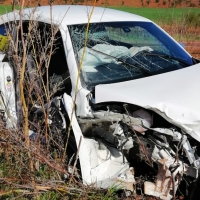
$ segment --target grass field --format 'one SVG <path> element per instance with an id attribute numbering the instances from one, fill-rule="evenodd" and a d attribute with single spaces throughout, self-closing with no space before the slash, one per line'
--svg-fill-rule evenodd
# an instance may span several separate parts
<path id="1" fill-rule="evenodd" d="M 162 22 L 164 21 L 168 24 L 172 23 L 175 20 L 180 20 L 189 13 L 191 13 L 200 14 L 200 9 L 198 8 L 144 8 L 146 7 L 142 8 L 124 7 L 123 6 L 117 7 L 113 7 L 109 7 L 111 8 L 128 12 L 135 14 L 137 14 L 147 18 L 153 21 L 159 23 L 161 20 Z"/>
<path id="2" fill-rule="evenodd" d="M 4 5 L 0 5 L 0 15 L 4 14 L 11 11 L 12 10 L 12 6 Z"/>
<path id="3" fill-rule="evenodd" d="M 170 24 L 175 20 L 180 20 L 189 13 L 191 13 L 200 14 L 200 9 L 198 8 L 144 8 L 146 7 L 140 8 L 128 7 L 122 6 L 118 7 L 114 6 L 109 6 L 109 8 L 111 8 L 136 14 L 140 15 L 149 19 L 157 23 L 161 22 L 160 21 Z M 6 5 L 1 5 L 0 8 L 0 14 L 3 14 L 11 11 L 11 6 Z"/>

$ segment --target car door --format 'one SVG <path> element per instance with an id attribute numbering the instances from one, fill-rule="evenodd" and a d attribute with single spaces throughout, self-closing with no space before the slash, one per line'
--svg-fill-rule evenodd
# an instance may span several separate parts
<path id="1" fill-rule="evenodd" d="M 0 24 L 0 110 L 2 114 L 2 116 L 6 122 L 6 126 L 9 128 L 12 128 L 16 126 L 17 119 L 16 110 L 16 105 L 15 86 L 15 81 L 13 67 L 11 66 L 6 58 L 6 54 L 5 53 L 8 47 L 8 39 L 7 32 L 8 28 L 6 24 L 2 24 L 1 26 Z"/>

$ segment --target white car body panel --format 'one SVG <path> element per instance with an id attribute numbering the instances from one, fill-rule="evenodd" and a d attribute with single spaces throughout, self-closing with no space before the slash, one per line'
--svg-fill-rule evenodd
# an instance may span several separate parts
<path id="1" fill-rule="evenodd" d="M 15 83 L 13 69 L 11 65 L 10 66 L 8 62 L 4 62 L 0 61 L 0 108 L 1 112 L 5 112 L 5 116 L 6 124 L 7 128 L 14 128 L 16 127 L 17 119 L 16 105 L 15 88 Z M 1 57 L 4 57 L 2 54 Z"/>
<path id="2" fill-rule="evenodd" d="M 152 110 L 156 112 L 162 116 L 171 123 L 176 125 L 189 134 L 197 140 L 200 141 L 200 92 L 199 88 L 200 82 L 199 73 L 200 75 L 200 64 L 196 64 L 187 68 L 175 71 L 157 75 L 140 79 L 123 82 L 112 84 L 107 84 L 97 85 L 95 89 L 95 97 L 96 103 L 107 102 L 113 101 L 114 102 L 124 102 L 133 104 Z"/>
<path id="3" fill-rule="evenodd" d="M 52 7 L 52 14 L 53 18 L 52 19 L 53 23 L 56 23 L 66 25 L 79 24 L 88 23 L 88 19 L 89 15 L 92 10 L 92 6 L 85 6 L 63 5 L 58 5 Z M 99 7 L 95 7 L 90 21 L 91 23 L 98 22 L 102 22 L 123 21 L 143 21 L 150 22 L 150 20 L 140 16 L 131 14 L 126 12 L 114 10 L 114 9 L 103 8 Z M 46 22 L 47 23 L 51 23 L 50 14 L 50 6 L 43 6 L 41 7 L 37 7 L 35 11 L 34 9 L 36 8 L 25 9 L 23 12 L 23 19 L 27 19 L 34 18 L 40 21 Z M 20 19 L 19 13 L 20 12 L 16 10 L 15 12 L 6 14 L 2 16 L 1 21 L 4 22 L 18 20 Z"/>
<path id="4" fill-rule="evenodd" d="M 76 118 L 73 111 L 72 110 L 73 106 L 73 102 L 71 97 L 65 93 L 63 96 L 63 102 L 67 112 L 70 117 L 73 112 L 72 123 L 72 127 L 75 137 L 77 146 L 80 142 L 82 136 L 79 153 L 79 157 L 81 165 L 82 176 L 84 184 L 102 188 L 107 188 L 112 185 L 112 186 L 116 186 L 127 189 L 133 191 L 133 184 L 135 181 L 134 177 L 129 168 L 129 165 L 127 161 L 120 152 L 120 155 L 117 150 L 113 149 L 109 151 L 100 149 L 98 142 L 93 139 L 84 138 Z"/>

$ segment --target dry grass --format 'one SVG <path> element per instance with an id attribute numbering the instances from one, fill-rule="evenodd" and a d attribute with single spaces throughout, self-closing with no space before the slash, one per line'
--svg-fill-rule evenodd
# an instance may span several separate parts
<path id="1" fill-rule="evenodd" d="M 55 45 L 58 26 L 51 24 L 50 27 L 44 27 L 44 30 L 39 29 L 39 22 L 30 20 L 26 33 L 21 19 L 20 22 L 15 24 L 17 28 L 18 32 L 17 40 L 13 38 L 8 29 L 7 32 L 10 39 L 10 45 L 8 57 L 13 66 L 14 71 L 16 75 L 15 84 L 20 87 L 17 93 L 18 99 L 18 115 L 19 123 L 12 129 L 8 130 L 2 119 L 0 126 L 0 146 L 1 152 L 0 159 L 0 169 L 1 174 L 0 183 L 1 183 L 0 192 L 0 197 L 26 197 L 24 198 L 35 197 L 40 198 L 41 194 L 48 191 L 55 192 L 58 197 L 65 196 L 87 196 L 87 192 L 79 179 L 70 174 L 67 169 L 70 167 L 67 163 L 69 159 L 66 154 L 65 159 L 61 159 L 65 154 L 63 140 L 65 140 L 65 136 L 54 128 L 48 123 L 50 114 L 52 115 L 51 111 L 49 107 L 45 108 L 45 104 L 50 105 L 50 98 L 54 95 L 54 91 L 51 91 L 49 87 L 49 65 L 52 55 L 56 50 Z M 40 106 L 41 113 L 41 117 L 35 116 L 35 105 Z M 32 69 L 32 73 L 26 68 L 31 66 L 29 62 L 35 62 L 35 68 Z M 29 136 L 30 129 L 36 134 L 33 140 Z M 19 13 L 23 14 L 23 9 L 24 1 L 21 2 Z M 68 184 L 69 177 L 72 181 Z M 32 17 L 35 11 L 33 10 Z M 57 90 L 60 88 L 53 88 Z"/>
<path id="2" fill-rule="evenodd" d="M 161 27 L 172 36 L 175 40 L 184 44 L 186 50 L 195 58 L 200 59 L 200 28 L 198 27 L 191 27 L 193 26 L 186 27 L 188 26 L 178 24 L 166 25 L 161 24 Z"/>
<path id="3" fill-rule="evenodd" d="M 51 100 L 56 92 L 60 90 L 61 84 L 57 83 L 52 91 L 50 87 L 49 70 L 49 66 L 52 55 L 56 52 L 57 48 L 56 44 L 59 39 L 58 35 L 58 27 L 51 23 L 50 27 L 45 27 L 41 28 L 39 22 L 30 20 L 24 27 L 21 19 L 19 22 L 13 22 L 19 31 L 17 39 L 13 38 L 8 29 L 7 32 L 9 36 L 9 50 L 7 55 L 16 75 L 15 83 L 18 88 L 17 95 L 18 115 L 19 119 L 18 124 L 11 129 L 7 129 L 6 124 L 4 119 L 5 113 L 2 112 L 0 122 L 0 199 L 86 199 L 117 199 L 116 190 L 112 188 L 108 190 L 103 190 L 83 185 L 80 176 L 80 172 L 76 167 L 78 156 L 78 148 L 76 154 L 74 161 L 70 155 L 66 154 L 68 147 L 68 142 L 67 138 L 70 133 L 70 128 L 67 132 L 67 126 L 62 129 L 56 128 L 56 125 L 49 123 L 49 117 L 53 117 L 58 111 L 58 107 L 50 108 Z M 23 15 L 23 9 L 24 1 L 21 2 L 19 13 Z M 31 69 L 31 63 L 36 64 L 31 73 L 27 68 Z M 35 114 L 39 105 L 40 114 Z M 34 132 L 33 136 L 29 137 L 30 130 Z M 30 16 L 33 17 L 35 11 L 34 9 Z M 64 116 L 69 121 L 68 117 Z"/>

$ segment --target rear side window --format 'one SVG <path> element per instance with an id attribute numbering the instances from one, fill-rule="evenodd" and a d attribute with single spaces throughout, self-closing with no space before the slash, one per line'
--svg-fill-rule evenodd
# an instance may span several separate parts
<path id="1" fill-rule="evenodd" d="M 8 46 L 8 38 L 6 30 L 6 25 L 0 25 L 0 51 L 5 52 L 7 50 Z"/>
<path id="2" fill-rule="evenodd" d="M 1 25 L 0 28 L 0 35 L 4 36 L 8 35 L 6 33 L 6 30 L 5 25 Z"/>

